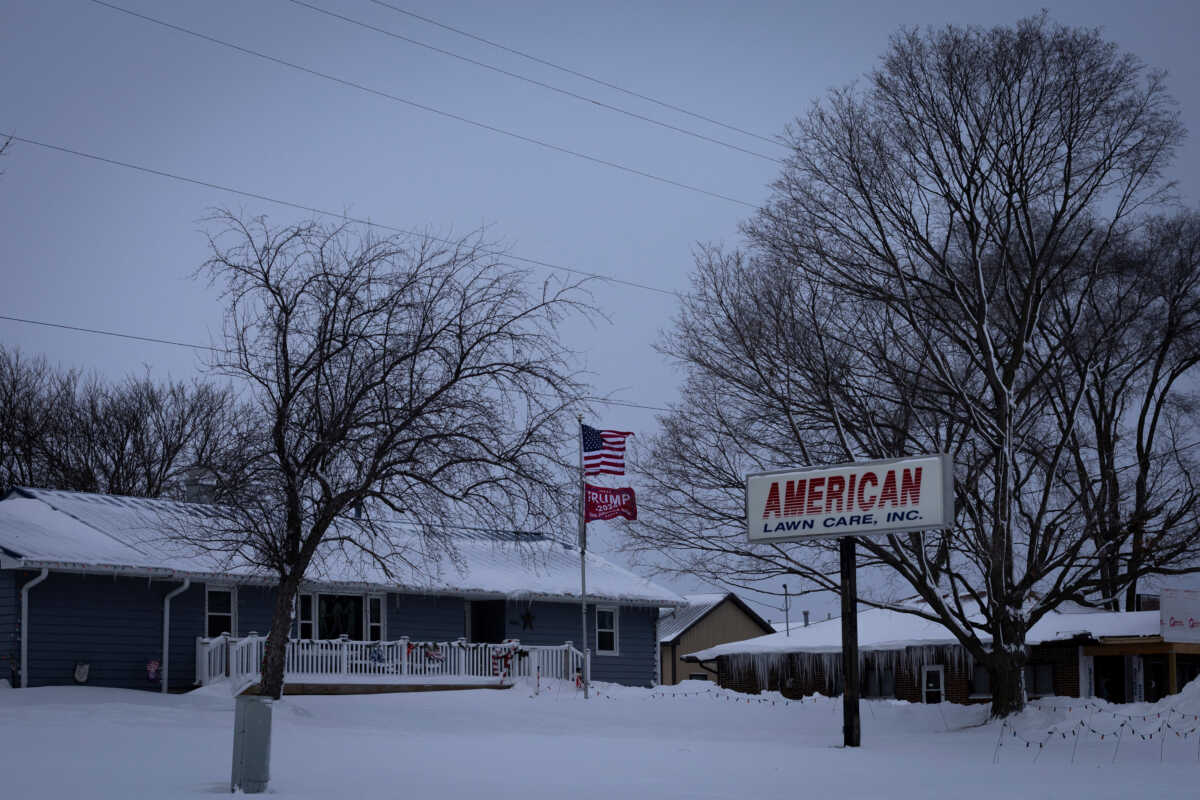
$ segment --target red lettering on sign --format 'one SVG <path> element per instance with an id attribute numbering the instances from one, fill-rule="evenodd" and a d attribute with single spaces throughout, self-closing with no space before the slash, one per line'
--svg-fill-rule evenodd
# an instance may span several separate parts
<path id="1" fill-rule="evenodd" d="M 809 514 L 819 514 L 823 513 L 821 502 L 823 499 L 823 493 L 825 478 L 821 477 L 812 478 L 809 482 L 806 512 Z"/>
<path id="2" fill-rule="evenodd" d="M 804 515 L 805 488 L 806 482 L 805 478 L 794 481 L 787 481 L 785 488 L 785 495 L 783 515 L 788 517 Z"/>
<path id="3" fill-rule="evenodd" d="M 779 484 L 773 481 L 769 490 L 763 514 L 764 519 L 768 518 L 773 510 L 776 517 L 781 515 Z"/>
<path id="4" fill-rule="evenodd" d="M 882 509 L 886 503 L 894 507 L 898 504 L 898 494 L 895 470 L 889 470 L 886 475 L 879 495 L 878 506 Z"/>
<path id="5" fill-rule="evenodd" d="M 923 467 L 917 467 L 911 471 L 907 467 L 903 471 L 900 493 L 900 505 L 919 504 L 922 474 Z"/>
<path id="6" fill-rule="evenodd" d="M 832 511 L 843 512 L 843 494 L 845 487 L 845 477 L 835 475 L 828 478 L 826 492 L 825 513 L 828 514 Z M 836 501 L 836 509 L 834 505 Z"/>
<path id="7" fill-rule="evenodd" d="M 865 491 L 868 485 L 873 487 L 878 485 L 878 478 L 874 472 L 869 471 L 864 473 L 859 483 L 856 499 L 858 508 L 863 511 L 868 511 L 875 506 L 875 495 L 866 496 Z"/>

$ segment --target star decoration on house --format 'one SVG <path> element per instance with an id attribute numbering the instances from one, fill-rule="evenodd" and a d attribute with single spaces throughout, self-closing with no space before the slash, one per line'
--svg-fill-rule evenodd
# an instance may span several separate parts
<path id="1" fill-rule="evenodd" d="M 522 630 L 534 630 L 534 616 L 531 609 L 527 609 L 521 616 Z"/>

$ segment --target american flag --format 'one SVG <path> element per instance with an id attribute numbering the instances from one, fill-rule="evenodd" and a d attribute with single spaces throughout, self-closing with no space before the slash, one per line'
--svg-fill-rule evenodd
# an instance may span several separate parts
<path id="1" fill-rule="evenodd" d="M 625 441 L 628 436 L 633 436 L 632 431 L 600 430 L 583 424 L 582 429 L 582 441 L 584 474 L 590 476 L 603 474 L 624 475 Z"/>

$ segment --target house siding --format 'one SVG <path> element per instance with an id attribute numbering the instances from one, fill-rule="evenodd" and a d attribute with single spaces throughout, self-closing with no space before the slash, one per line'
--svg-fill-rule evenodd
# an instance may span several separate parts
<path id="1" fill-rule="evenodd" d="M 588 604 L 588 645 L 593 649 L 591 679 L 636 686 L 650 686 L 655 676 L 655 650 L 657 646 L 657 627 L 658 609 L 650 607 L 620 606 L 618 612 L 618 655 L 602 655 L 595 652 L 595 605 Z M 581 617 L 579 604 L 571 603 L 508 601 L 506 608 L 506 636 L 529 645 L 562 645 L 568 640 L 581 649 Z M 600 602 L 601 607 L 613 607 Z"/>
<path id="2" fill-rule="evenodd" d="M 171 599 L 169 687 L 170 691 L 184 691 L 194 688 L 195 681 L 196 639 L 203 636 L 205 632 L 203 585 L 194 583 L 186 590 Z M 162 596 L 178 588 L 179 583 L 156 584 Z M 161 629 L 155 635 L 154 641 L 161 652 Z M 161 609 L 158 617 L 161 628 Z M 160 598 L 159 609 L 163 605 Z"/>
<path id="3" fill-rule="evenodd" d="M 770 668 L 767 685 L 760 685 L 760 678 L 753 668 L 734 669 L 728 656 L 718 656 L 718 681 L 722 687 L 749 693 L 779 689 L 786 697 L 801 697 L 816 693 L 829 693 L 823 670 L 819 665 L 810 673 L 800 668 L 798 656 L 789 655 Z M 1077 644 L 1054 643 L 1030 647 L 1029 664 L 1050 664 L 1053 668 L 1053 691 L 1056 696 L 1079 697 L 1079 648 Z M 944 658 L 931 658 L 921 664 L 943 666 L 944 701 L 960 704 L 990 703 L 990 695 L 972 695 L 969 670 Z M 895 673 L 895 698 L 914 703 L 922 703 L 922 670 L 919 665 L 914 671 L 900 666 Z M 835 693 L 840 693 L 840 686 L 834 686 Z M 982 670 L 983 665 L 976 665 L 975 669 Z"/>
<path id="4" fill-rule="evenodd" d="M 1030 650 L 1030 664 L 1050 663 L 1053 668 L 1053 686 L 1055 695 L 1067 697 L 1080 697 L 1079 646 L 1074 644 L 1066 645 L 1047 644 L 1033 646 Z"/>
<path id="5" fill-rule="evenodd" d="M 452 641 L 464 636 L 466 631 L 466 607 L 464 598 L 448 596 L 428 596 L 391 593 L 386 598 L 386 637 L 393 641 L 407 636 L 411 641 Z"/>
<path id="6" fill-rule="evenodd" d="M 162 660 L 162 608 L 166 593 L 178 588 L 181 582 L 149 582 L 144 579 L 53 573 L 29 593 L 29 686 L 73 684 L 76 663 L 89 663 L 88 685 L 159 690 L 161 683 L 148 678 L 147 663 Z M 203 595 L 198 585 L 172 600 L 172 636 L 170 682 L 172 690 L 188 688 L 194 683 L 195 639 L 201 632 L 203 613 Z M 19 582 L 31 579 L 35 573 L 20 573 Z"/>
<path id="7" fill-rule="evenodd" d="M 242 585 L 237 588 L 237 614 L 236 623 L 239 636 L 246 636 L 252 633 L 267 637 L 271 629 L 276 592 L 273 587 L 251 586 Z M 214 589 L 228 589 L 228 586 L 212 585 Z"/>
<path id="8" fill-rule="evenodd" d="M 943 669 L 944 700 L 952 703 L 963 704 L 974 702 L 982 702 L 983 698 L 970 698 L 970 676 L 967 670 L 960 668 L 941 659 L 935 659 L 923 663 L 930 666 L 941 665 Z M 919 667 L 915 672 L 904 669 L 898 669 L 895 678 L 895 698 L 914 703 L 923 703 L 922 682 L 922 671 Z"/>
<path id="9" fill-rule="evenodd" d="M 726 598 L 714 608 L 678 636 L 674 645 L 663 645 L 661 660 L 661 684 L 668 685 L 687 679 L 691 673 L 705 674 L 707 680 L 717 677 L 699 664 L 684 662 L 682 656 L 728 642 L 740 641 L 773 632 L 764 628 L 730 599 Z"/>
<path id="10" fill-rule="evenodd" d="M 17 665 L 19 657 L 19 596 L 15 572 L 10 570 L 0 570 L 0 679 L 9 680 L 13 686 L 18 685 Z"/>
<path id="11" fill-rule="evenodd" d="M 30 592 L 30 686 L 72 685 L 75 664 L 89 663 L 89 685 L 150 690 L 159 690 L 160 681 L 148 679 L 147 662 L 161 660 L 162 603 L 167 593 L 178 588 L 181 582 L 51 572 L 49 578 Z M 655 662 L 657 607 L 618 607 L 618 656 L 595 654 L 595 605 L 589 605 L 588 621 L 593 680 L 649 687 L 655 676 Z M 388 593 L 385 604 L 386 636 L 393 640 L 405 636 L 414 641 L 452 641 L 466 634 L 466 604 L 463 597 Z M 504 635 L 531 645 L 560 645 L 569 640 L 580 647 L 580 614 L 578 604 L 510 601 L 505 604 Z M 170 687 L 175 692 L 192 688 L 195 678 L 195 640 L 205 634 L 206 584 L 197 583 L 171 600 Z M 15 663 L 19 649 L 18 602 L 19 587 L 37 574 L 28 571 L 0 571 L 0 657 L 11 650 L 10 662 Z M 272 587 L 239 586 L 237 590 L 237 628 L 240 635 L 269 633 L 275 593 Z M 522 619 L 527 610 L 533 617 Z"/>

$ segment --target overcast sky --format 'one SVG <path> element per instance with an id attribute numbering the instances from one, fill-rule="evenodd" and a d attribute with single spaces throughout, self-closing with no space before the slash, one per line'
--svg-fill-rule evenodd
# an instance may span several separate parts
<path id="1" fill-rule="evenodd" d="M 1010 24 L 1045 7 L 1058 22 L 1095 27 L 1155 68 L 1165 69 L 1188 130 L 1200 133 L 1200 58 L 1196 55 L 1200 2 L 852 2 L 482 2 L 387 0 L 392 5 L 754 134 L 740 133 L 551 68 L 366 0 L 307 0 L 311 5 L 590 98 L 572 98 L 283 0 L 188 2 L 113 1 L 115 5 L 417 104 L 692 187 L 686 189 L 555 150 L 271 62 L 84 0 L 7 1 L 0 31 L 0 131 L 113 160 L 389 225 L 454 235 L 484 226 L 514 254 L 665 290 L 595 282 L 596 318 L 563 334 L 600 393 L 637 404 L 661 406 L 673 400 L 679 375 L 652 348 L 675 311 L 671 292 L 686 290 L 696 242 L 737 242 L 737 225 L 761 202 L 785 152 L 771 140 L 814 100 L 870 70 L 899 26 Z M 187 342 L 208 343 L 219 331 L 221 308 L 211 291 L 189 277 L 206 256 L 203 216 L 213 206 L 240 208 L 284 224 L 304 215 L 287 207 L 17 142 L 0 165 L 0 314 Z M 156 377 L 190 378 L 202 362 L 190 349 L 76 333 L 0 320 L 0 343 L 114 377 L 148 368 Z M 1184 200 L 1194 207 L 1200 194 L 1200 151 L 1193 136 L 1181 150 L 1175 171 Z M 611 407 L 594 424 L 653 434 L 655 410 Z M 599 107 L 595 100 L 754 152 L 742 152 Z M 612 549 L 617 529 L 594 525 L 602 547 Z M 804 602 L 821 616 L 833 603 Z"/>

